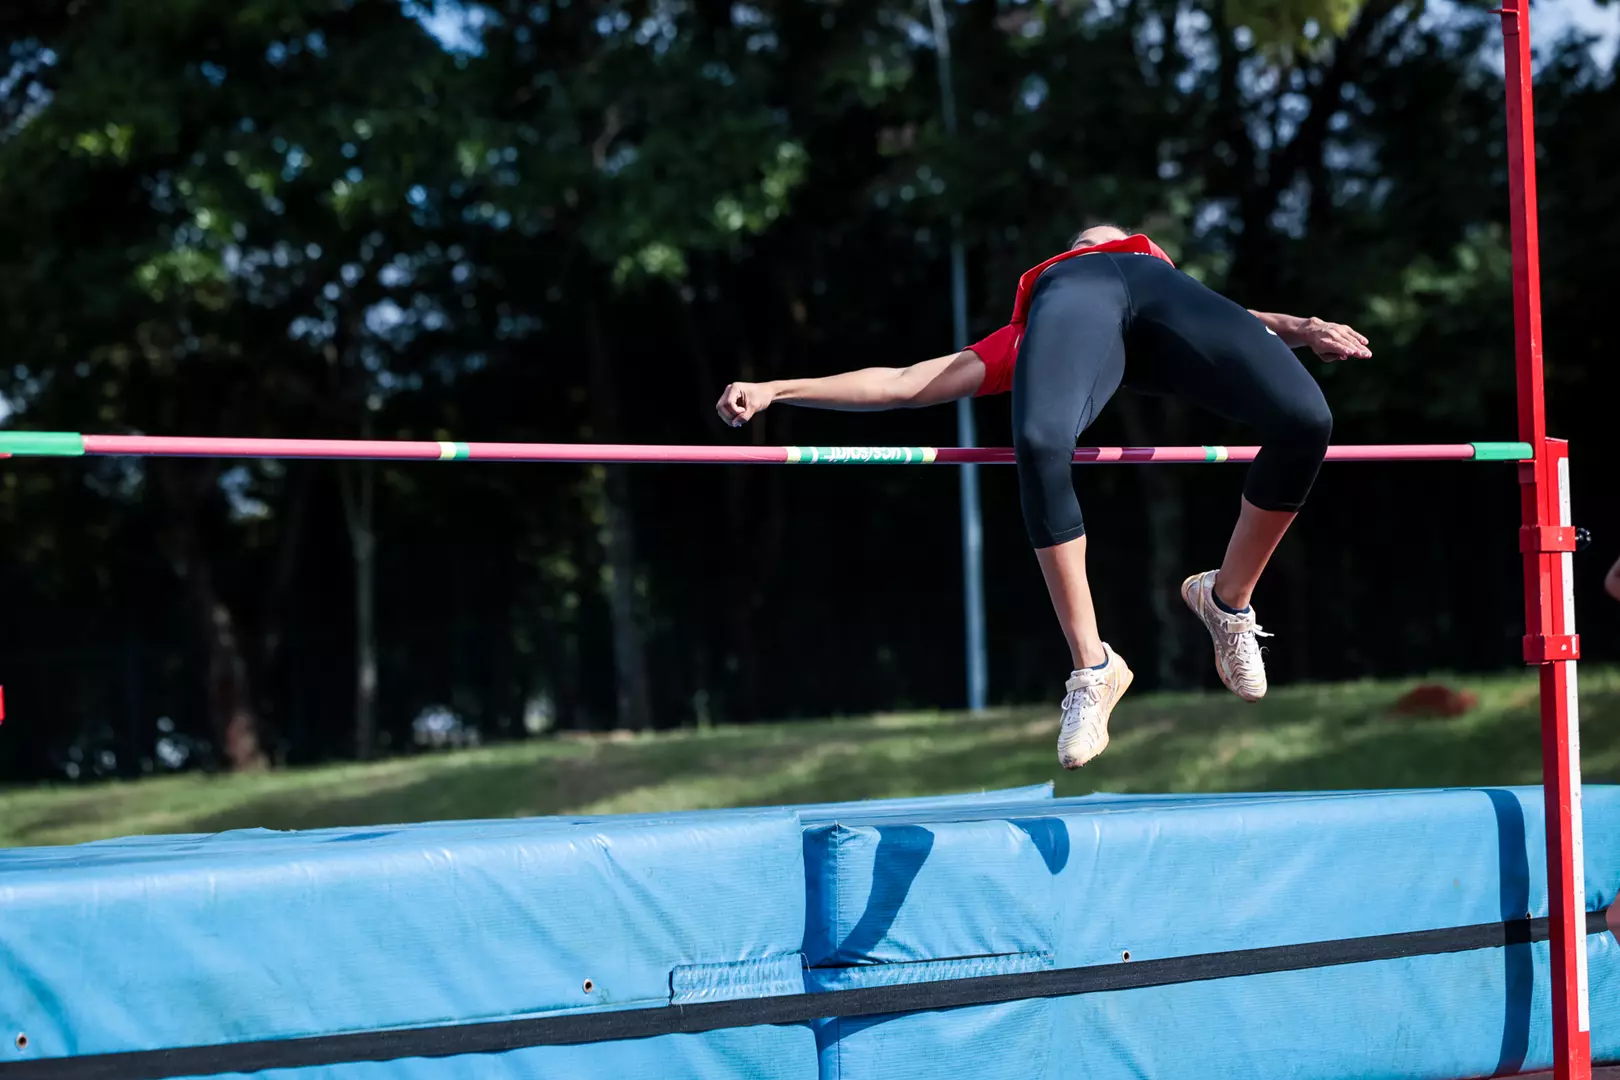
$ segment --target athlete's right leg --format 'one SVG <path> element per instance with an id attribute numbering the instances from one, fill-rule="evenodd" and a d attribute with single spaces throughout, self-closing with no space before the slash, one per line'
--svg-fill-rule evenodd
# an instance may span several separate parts
<path id="1" fill-rule="evenodd" d="M 1064 768 L 1077 768 L 1101 753 L 1108 743 L 1107 718 L 1131 682 L 1129 667 L 1101 640 L 1085 569 L 1086 544 L 1085 527 L 1073 485 L 1072 462 L 1076 439 L 1119 387 L 1124 368 L 1123 330 L 1130 304 L 1121 278 L 1104 255 L 1071 260 L 1043 274 L 1032 302 L 1013 380 L 1014 441 L 1026 528 L 1046 582 L 1055 613 L 1070 648 L 1073 670 L 1066 683 L 1058 750 Z"/>

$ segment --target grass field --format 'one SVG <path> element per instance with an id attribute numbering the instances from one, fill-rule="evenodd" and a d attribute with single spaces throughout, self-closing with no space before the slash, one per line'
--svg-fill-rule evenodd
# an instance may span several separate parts
<path id="1" fill-rule="evenodd" d="M 1442 680 L 1480 696 L 1478 706 L 1458 719 L 1418 719 L 1390 716 L 1389 706 L 1417 680 L 1279 688 L 1256 707 L 1222 694 L 1139 695 L 1128 699 L 1114 715 L 1112 744 L 1103 758 L 1079 773 L 1062 775 L 1054 756 L 1055 711 L 1051 706 L 999 711 L 976 717 L 947 713 L 920 713 L 682 732 L 642 737 L 568 737 L 360 765 L 311 768 L 237 777 L 192 775 L 115 784 L 0 789 L 0 846 L 70 843 L 136 833 L 211 831 L 255 826 L 281 829 L 461 818 L 667 810 L 960 792 L 1057 780 L 1057 793 L 1320 789 L 1538 783 L 1540 778 L 1536 683 L 1526 672 L 1497 677 Z M 1588 782 L 1620 781 L 1620 668 L 1582 670 L 1583 769 Z"/>

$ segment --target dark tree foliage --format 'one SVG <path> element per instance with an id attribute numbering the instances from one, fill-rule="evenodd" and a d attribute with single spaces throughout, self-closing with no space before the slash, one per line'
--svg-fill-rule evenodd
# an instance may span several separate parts
<path id="1" fill-rule="evenodd" d="M 1511 439 L 1515 431 L 1499 35 L 1484 6 L 1463 4 L 1438 23 L 1417 2 L 950 2 L 959 133 L 946 133 L 925 2 L 504 0 L 481 4 L 346 0 L 33 0 L 0 10 L 9 67 L 0 84 L 0 394 L 7 427 L 118 433 L 689 443 L 953 444 L 950 409 L 868 416 L 773 409 L 747 430 L 724 429 L 711 408 L 725 383 L 915 361 L 950 349 L 949 221 L 961 216 L 975 334 L 1006 319 L 1017 275 L 1098 220 L 1149 230 L 1186 268 L 1250 306 L 1350 321 L 1374 340 L 1374 360 L 1318 370 L 1343 442 Z M 0 673 L 12 713 L 0 731 L 0 779 L 121 775 L 190 767 L 250 768 L 556 730 L 664 727 L 960 704 L 963 684 L 956 476 L 935 470 L 337 464 L 98 460 L 0 462 Z M 1331 466 L 1259 594 L 1275 679 L 1297 681 L 1513 665 L 1521 626 L 1516 486 L 1509 466 Z M 1581 41 L 1542 42 L 1538 95 L 1550 430 L 1572 440 L 1577 514 L 1598 542 L 1577 564 L 1587 655 L 1620 648 L 1620 616 L 1597 587 L 1620 548 L 1607 288 L 1620 235 L 1620 195 L 1602 148 L 1620 144 L 1620 89 Z M 1082 470 L 1101 618 L 1149 687 L 1210 685 L 1207 651 L 1173 595 L 1182 575 L 1217 564 L 1241 486 L 1240 468 Z M 1067 661 L 1022 531 L 1012 470 L 987 469 L 984 497 L 993 698 L 1016 703 L 1055 696 Z M 1086 439 L 1106 444 L 1245 442 L 1245 433 L 1172 402 L 1121 397 Z M 985 442 L 1008 443 L 1006 399 L 975 404 Z"/>

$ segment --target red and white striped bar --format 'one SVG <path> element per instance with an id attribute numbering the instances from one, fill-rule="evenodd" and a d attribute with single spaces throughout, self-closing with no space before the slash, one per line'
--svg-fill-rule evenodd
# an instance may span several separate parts
<path id="1" fill-rule="evenodd" d="M 580 463 L 782 464 L 788 461 L 785 447 L 671 446 L 579 443 L 575 444 L 303 439 L 193 438 L 85 435 L 84 454 L 92 456 L 143 456 L 281 459 L 486 461 Z"/>
<path id="2" fill-rule="evenodd" d="M 1523 456 L 1518 456 L 1517 444 L 1466 443 L 1462 444 L 1402 444 L 1346 445 L 1330 447 L 1326 456 L 1329 461 L 1438 461 L 1521 460 L 1530 457 L 1529 446 L 1523 447 Z M 1252 462 L 1261 448 L 1257 446 L 1183 446 L 1179 447 L 1084 447 L 1075 449 L 1074 459 L 1077 464 L 1148 463 L 1182 464 L 1233 462 Z M 935 461 L 942 464 L 1014 464 L 1014 452 L 1007 448 L 939 448 Z"/>
<path id="3" fill-rule="evenodd" d="M 101 456 L 275 459 L 490 461 L 548 463 L 738 464 L 1014 464 L 1014 451 L 1009 448 L 708 446 L 587 443 L 498 443 L 445 441 L 222 438 L 0 431 L 0 455 L 19 457 L 62 457 Z M 1525 461 L 1534 456 L 1528 443 L 1480 443 L 1347 445 L 1330 447 L 1326 458 L 1337 461 Z M 1073 454 L 1076 464 L 1144 463 L 1191 464 L 1253 461 L 1261 448 L 1254 446 L 1183 446 L 1179 447 L 1081 447 Z"/>

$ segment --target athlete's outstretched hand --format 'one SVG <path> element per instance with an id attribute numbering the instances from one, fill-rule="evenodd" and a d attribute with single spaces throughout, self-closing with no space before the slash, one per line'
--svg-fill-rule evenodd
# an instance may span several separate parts
<path id="1" fill-rule="evenodd" d="M 1298 344 L 1310 348 L 1316 355 L 1329 362 L 1350 358 L 1371 358 L 1368 339 L 1349 326 L 1312 317 L 1304 321 L 1298 332 Z"/>
<path id="2" fill-rule="evenodd" d="M 739 427 L 767 408 L 775 398 L 768 384 L 741 382 L 734 382 L 726 387 L 716 406 L 718 415 L 728 426 Z"/>

